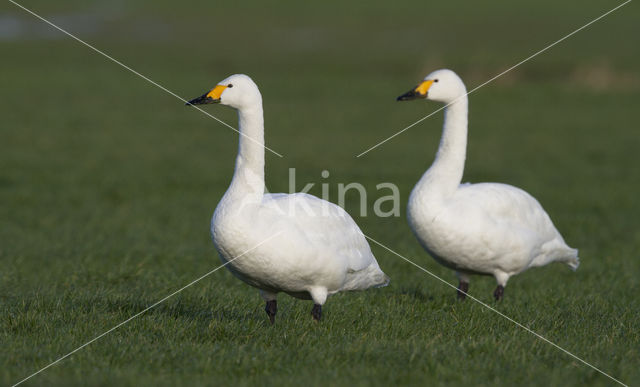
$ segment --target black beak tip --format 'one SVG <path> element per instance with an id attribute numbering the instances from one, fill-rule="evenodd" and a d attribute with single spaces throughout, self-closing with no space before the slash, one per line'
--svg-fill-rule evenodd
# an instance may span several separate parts
<path id="1" fill-rule="evenodd" d="M 414 88 L 406 93 L 396 98 L 396 101 L 404 101 L 417 99 L 422 98 L 426 98 L 426 94 L 425 96 L 419 94 Z"/>
<path id="2" fill-rule="evenodd" d="M 218 98 L 218 100 L 215 100 L 205 94 L 197 98 L 191 100 L 185 103 L 186 106 L 193 105 L 211 104 L 220 102 Z"/>

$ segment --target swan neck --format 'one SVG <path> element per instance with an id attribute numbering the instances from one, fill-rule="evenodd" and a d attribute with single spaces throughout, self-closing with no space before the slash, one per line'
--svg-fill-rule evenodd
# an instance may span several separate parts
<path id="1" fill-rule="evenodd" d="M 461 182 L 463 175 L 466 156 L 468 117 L 468 101 L 466 95 L 456 100 L 445 108 L 443 130 L 439 147 L 433 164 L 423 177 L 421 182 L 425 185 L 429 185 L 430 190 L 442 195 L 448 195 L 454 193 Z"/>
<path id="2" fill-rule="evenodd" d="M 238 109 L 239 127 L 239 144 L 234 173 L 229 192 L 232 196 L 246 197 L 251 196 L 261 199 L 264 194 L 265 185 L 264 176 L 265 157 L 264 138 L 264 122 L 262 104 L 261 102 L 251 106 Z"/>

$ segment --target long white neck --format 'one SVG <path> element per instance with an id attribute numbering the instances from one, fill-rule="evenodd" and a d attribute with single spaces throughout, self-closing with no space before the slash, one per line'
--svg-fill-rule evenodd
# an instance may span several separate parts
<path id="1" fill-rule="evenodd" d="M 468 100 L 466 96 L 463 96 L 445 108 L 445 117 L 442 136 L 435 160 L 432 165 L 425 173 L 420 180 L 416 187 L 422 191 L 424 189 L 424 194 L 436 198 L 444 198 L 452 194 L 458 187 L 462 179 L 466 155 L 468 116 Z"/>
<path id="2" fill-rule="evenodd" d="M 233 201 L 242 199 L 246 199 L 259 201 L 263 198 L 265 188 L 264 173 L 265 158 L 264 137 L 264 123 L 262 103 L 260 102 L 250 107 L 238 109 L 239 125 L 239 145 L 234 174 L 230 187 L 225 195 L 226 199 Z"/>

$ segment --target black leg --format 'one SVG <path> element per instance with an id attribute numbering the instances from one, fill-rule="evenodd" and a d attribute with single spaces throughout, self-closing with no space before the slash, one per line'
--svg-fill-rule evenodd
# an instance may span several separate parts
<path id="1" fill-rule="evenodd" d="M 267 314 L 269 317 L 271 324 L 275 324 L 275 318 L 277 310 L 277 304 L 276 300 L 270 300 L 272 301 L 267 301 L 266 304 L 265 310 Z"/>
<path id="2" fill-rule="evenodd" d="M 318 304 L 314 304 L 311 313 L 315 321 L 320 321 L 322 313 L 322 306 Z"/>
<path id="3" fill-rule="evenodd" d="M 500 301 L 503 297 L 504 293 L 504 288 L 502 285 L 498 285 L 494 292 L 494 297 L 496 301 Z"/>
<path id="4" fill-rule="evenodd" d="M 460 281 L 459 284 L 457 294 L 457 298 L 460 300 L 465 300 L 466 296 L 467 291 L 468 293 L 469 288 L 469 284 L 468 282 Z"/>

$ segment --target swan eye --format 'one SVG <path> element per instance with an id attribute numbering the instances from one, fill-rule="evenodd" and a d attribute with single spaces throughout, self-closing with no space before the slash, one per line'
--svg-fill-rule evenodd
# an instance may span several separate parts
<path id="1" fill-rule="evenodd" d="M 440 81 L 437 79 L 434 80 L 435 84 L 436 83 Z"/>
<path id="2" fill-rule="evenodd" d="M 233 84 L 228 84 L 227 86 L 228 88 L 232 88 L 233 86 Z"/>

